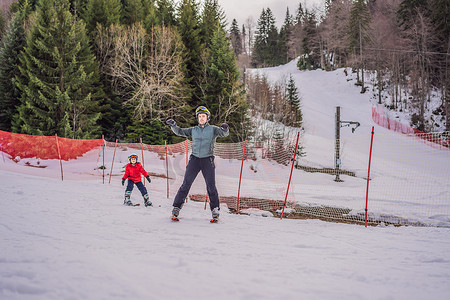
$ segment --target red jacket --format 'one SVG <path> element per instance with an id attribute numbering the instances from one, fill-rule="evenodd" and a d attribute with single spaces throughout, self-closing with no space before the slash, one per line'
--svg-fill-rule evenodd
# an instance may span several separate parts
<path id="1" fill-rule="evenodd" d="M 142 166 L 139 162 L 134 166 L 130 163 L 126 165 L 126 168 L 125 173 L 123 177 L 123 179 L 128 179 L 133 181 L 134 182 L 140 182 L 141 180 L 141 173 L 145 177 L 149 176 Z"/>

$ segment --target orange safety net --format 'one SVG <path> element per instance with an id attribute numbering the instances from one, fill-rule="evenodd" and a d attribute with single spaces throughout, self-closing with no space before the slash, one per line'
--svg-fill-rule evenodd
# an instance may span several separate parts
<path id="1" fill-rule="evenodd" d="M 441 148 L 440 147 L 450 148 L 450 138 L 446 137 L 437 136 L 431 133 L 426 133 L 417 129 L 410 127 L 395 120 L 388 118 L 385 114 L 383 106 L 379 105 L 378 107 L 372 107 L 372 118 L 375 123 L 381 126 L 390 130 L 404 134 L 409 134 L 428 143 L 429 146 Z"/>
<path id="2" fill-rule="evenodd" d="M 0 151 L 10 155 L 13 159 L 17 158 L 21 159 L 28 158 L 38 158 L 44 160 L 55 159 L 59 159 L 58 146 L 60 150 L 62 160 L 67 161 L 81 156 L 85 153 L 95 148 L 104 144 L 104 139 L 84 140 L 79 140 L 63 138 L 55 136 L 37 136 L 0 131 Z"/>

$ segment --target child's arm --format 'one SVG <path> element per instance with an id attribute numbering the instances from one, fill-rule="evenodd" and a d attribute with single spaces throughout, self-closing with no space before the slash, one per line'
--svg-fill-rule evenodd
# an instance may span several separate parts
<path id="1" fill-rule="evenodd" d="M 143 167 L 142 166 L 141 164 L 140 167 L 140 171 L 142 175 L 146 178 L 149 183 L 151 183 L 151 181 L 150 177 Z"/>
<path id="2" fill-rule="evenodd" d="M 124 186 L 125 181 L 129 176 L 129 171 L 128 164 L 126 167 L 124 176 L 122 178 L 122 186 Z"/>

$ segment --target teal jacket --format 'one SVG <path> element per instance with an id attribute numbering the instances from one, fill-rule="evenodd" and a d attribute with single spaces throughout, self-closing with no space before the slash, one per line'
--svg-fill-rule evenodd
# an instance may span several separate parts
<path id="1" fill-rule="evenodd" d="M 207 124 L 202 127 L 198 125 L 194 127 L 186 128 L 181 128 L 177 126 L 170 127 L 176 135 L 189 138 L 192 138 L 193 144 L 192 151 L 192 155 L 193 155 L 199 158 L 209 157 L 214 155 L 214 151 L 215 143 L 217 137 L 225 137 L 229 135 L 229 129 L 224 130 L 219 127 Z"/>

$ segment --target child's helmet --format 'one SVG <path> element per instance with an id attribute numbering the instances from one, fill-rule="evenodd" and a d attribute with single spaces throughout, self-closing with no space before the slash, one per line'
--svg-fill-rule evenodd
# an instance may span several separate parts
<path id="1" fill-rule="evenodd" d="M 138 161 L 138 156 L 137 155 L 133 153 L 134 154 L 129 155 L 128 158 L 128 162 L 131 163 L 131 158 L 135 158 L 136 160 L 136 164 Z"/>
<path id="2" fill-rule="evenodd" d="M 201 113 L 203 113 L 207 115 L 207 119 L 209 122 L 210 118 L 210 111 L 204 106 L 199 106 L 196 110 L 196 118 L 198 121 L 198 115 Z"/>

